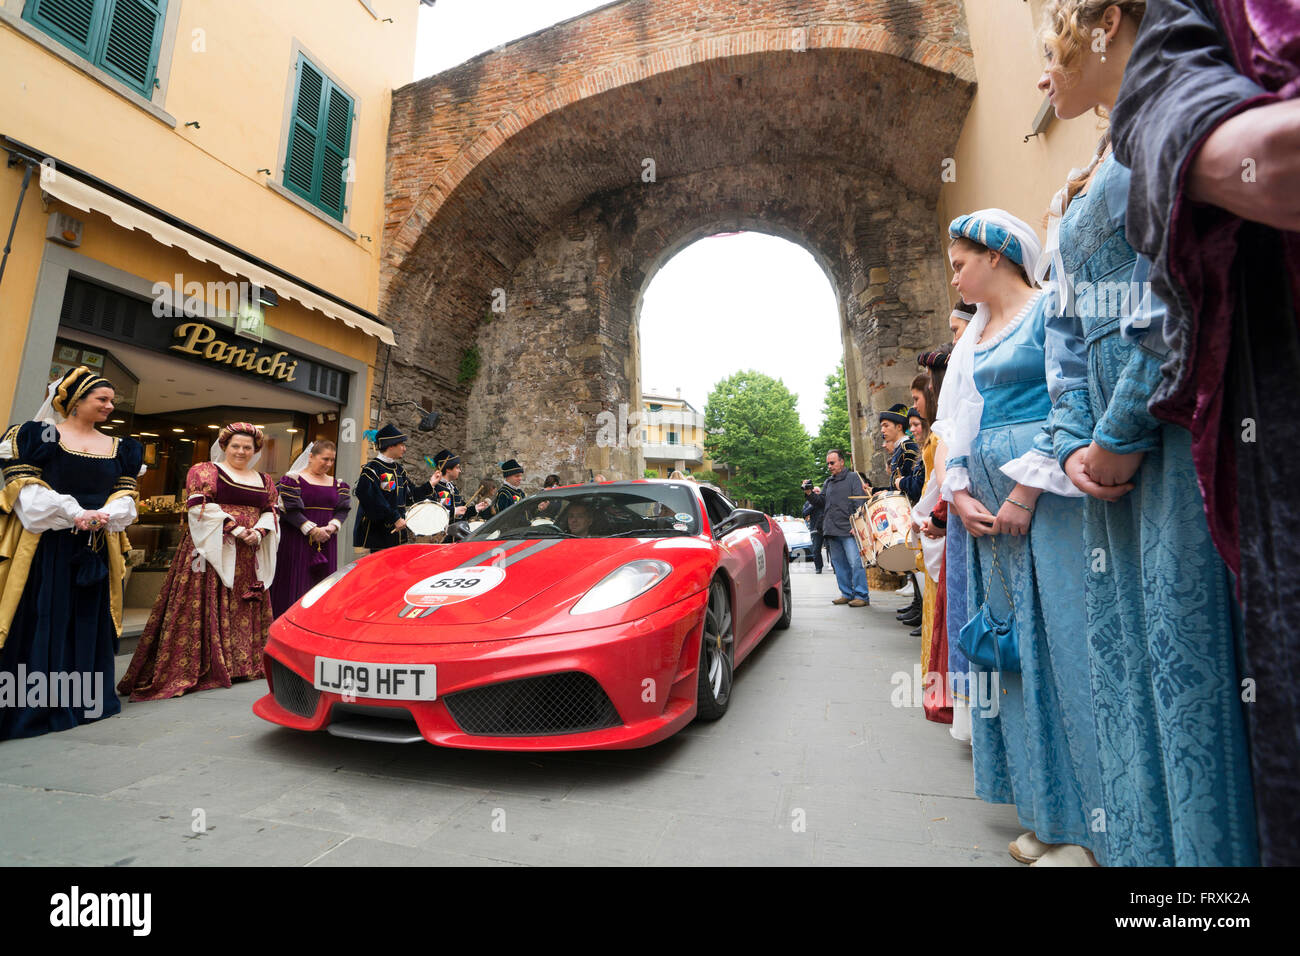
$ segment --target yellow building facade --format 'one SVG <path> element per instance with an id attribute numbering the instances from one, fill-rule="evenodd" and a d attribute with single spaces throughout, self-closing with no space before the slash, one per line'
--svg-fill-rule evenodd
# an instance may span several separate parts
<path id="1" fill-rule="evenodd" d="M 259 469 L 279 475 L 313 437 L 338 441 L 337 473 L 350 481 L 362 463 L 364 428 L 379 414 L 371 395 L 376 360 L 393 335 L 377 318 L 379 262 L 384 218 L 384 166 L 392 89 L 412 79 L 419 0 L 0 0 L 0 157 L 0 219 L 14 237 L 0 277 L 0 318 L 7 347 L 0 354 L 0 418 L 9 423 L 33 416 L 51 379 L 80 363 L 99 368 L 118 387 L 119 407 L 106 431 L 140 436 L 150 470 L 141 480 L 141 497 L 164 509 L 171 495 L 183 502 L 184 477 L 190 463 L 206 459 L 217 426 L 232 419 L 263 424 L 269 437 Z"/>
<path id="2" fill-rule="evenodd" d="M 640 426 L 641 446 L 646 473 L 652 472 L 658 477 L 667 478 L 676 470 L 706 481 L 715 481 L 715 472 L 725 473 L 725 466 L 714 462 L 705 456 L 704 447 L 706 435 L 703 414 L 682 398 L 678 389 L 676 394 L 642 393 Z"/>

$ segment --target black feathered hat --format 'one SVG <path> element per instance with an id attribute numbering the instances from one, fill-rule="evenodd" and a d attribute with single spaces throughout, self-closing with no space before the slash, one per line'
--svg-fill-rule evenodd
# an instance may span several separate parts
<path id="1" fill-rule="evenodd" d="M 375 443 L 380 453 L 392 446 L 408 442 L 408 437 L 392 424 L 388 423 L 379 429 L 376 434 Z"/>
<path id="2" fill-rule="evenodd" d="M 907 416 L 909 411 L 908 406 L 903 403 L 895 403 L 890 409 L 883 411 L 879 414 L 879 420 L 892 422 L 906 428 L 908 424 Z"/>

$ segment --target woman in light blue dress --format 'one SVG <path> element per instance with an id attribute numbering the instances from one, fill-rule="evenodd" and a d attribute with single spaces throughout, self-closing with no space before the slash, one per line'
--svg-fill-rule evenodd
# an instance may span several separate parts
<path id="1" fill-rule="evenodd" d="M 1251 783 L 1235 650 L 1238 625 L 1229 576 L 1211 542 L 1194 470 L 1189 431 L 1157 421 L 1147 410 L 1166 351 L 1161 327 L 1165 307 L 1148 292 L 1146 260 L 1139 258 L 1124 237 L 1129 171 L 1112 158 L 1104 139 L 1096 160 L 1055 197 L 1050 235 L 1059 233 L 1059 251 L 1049 239 L 1054 296 L 1047 320 L 1048 377 L 1054 400 L 1048 444 L 1041 439 L 1027 462 L 1050 456 L 1088 496 L 1084 509 L 1087 629 L 1108 861 L 1112 865 L 1256 865 L 1258 861 Z M 1099 23 L 1080 22 L 1078 31 L 1105 30 L 1112 55 L 1101 71 L 1079 72 L 1066 33 L 1046 32 L 1046 48 L 1054 52 L 1041 81 L 1063 119 L 1112 103 L 1126 59 L 1115 37 L 1136 27 L 1111 13 Z M 1056 5 L 1068 15 L 1076 5 L 1068 1 Z"/>
<path id="2" fill-rule="evenodd" d="M 1073 866 L 1093 863 L 1085 849 L 1102 858 L 1105 844 L 1094 824 L 1101 801 L 1091 704 L 1081 585 L 1085 570 L 1080 497 L 1053 460 L 1013 481 L 1001 468 L 1030 450 L 1050 411 L 1044 356 L 1044 297 L 1028 284 L 1023 264 L 1037 261 L 1038 240 L 1029 226 L 999 210 L 986 210 L 956 219 L 949 228 L 954 281 L 963 298 L 980 306 L 951 360 L 936 427 L 950 449 L 943 489 L 969 533 L 968 604 L 972 616 L 986 600 L 997 620 L 1015 619 L 1022 672 L 996 674 L 995 695 L 988 695 L 989 675 L 981 674 L 972 687 L 972 728 L 976 794 L 985 801 L 1014 804 L 1021 824 L 1029 829 L 1010 848 L 1014 857 L 1029 863 L 1062 849 L 1051 861 Z"/>

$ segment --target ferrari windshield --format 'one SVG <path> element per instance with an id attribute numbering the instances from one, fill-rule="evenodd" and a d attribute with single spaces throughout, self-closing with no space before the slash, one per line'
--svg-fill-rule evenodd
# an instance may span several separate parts
<path id="1" fill-rule="evenodd" d="M 493 518 L 475 532 L 468 540 L 485 540 L 554 537 L 645 537 L 698 534 L 701 530 L 700 514 L 693 489 L 681 483 L 632 483 L 628 482 L 552 489 L 524 499 Z"/>

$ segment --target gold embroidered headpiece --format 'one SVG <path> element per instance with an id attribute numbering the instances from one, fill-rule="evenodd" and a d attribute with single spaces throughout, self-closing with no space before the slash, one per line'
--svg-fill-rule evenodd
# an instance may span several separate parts
<path id="1" fill-rule="evenodd" d="M 52 401 L 53 408 L 64 417 L 69 417 L 72 410 L 84 397 L 94 390 L 102 387 L 113 388 L 113 384 L 86 366 L 79 366 L 65 374 L 59 383 Z"/>
<path id="2" fill-rule="evenodd" d="M 262 429 L 255 425 L 247 422 L 235 422 L 225 426 L 219 431 L 218 444 L 221 449 L 225 450 L 233 436 L 239 434 L 248 436 L 253 440 L 255 451 L 260 451 L 263 445 L 264 437 Z"/>

